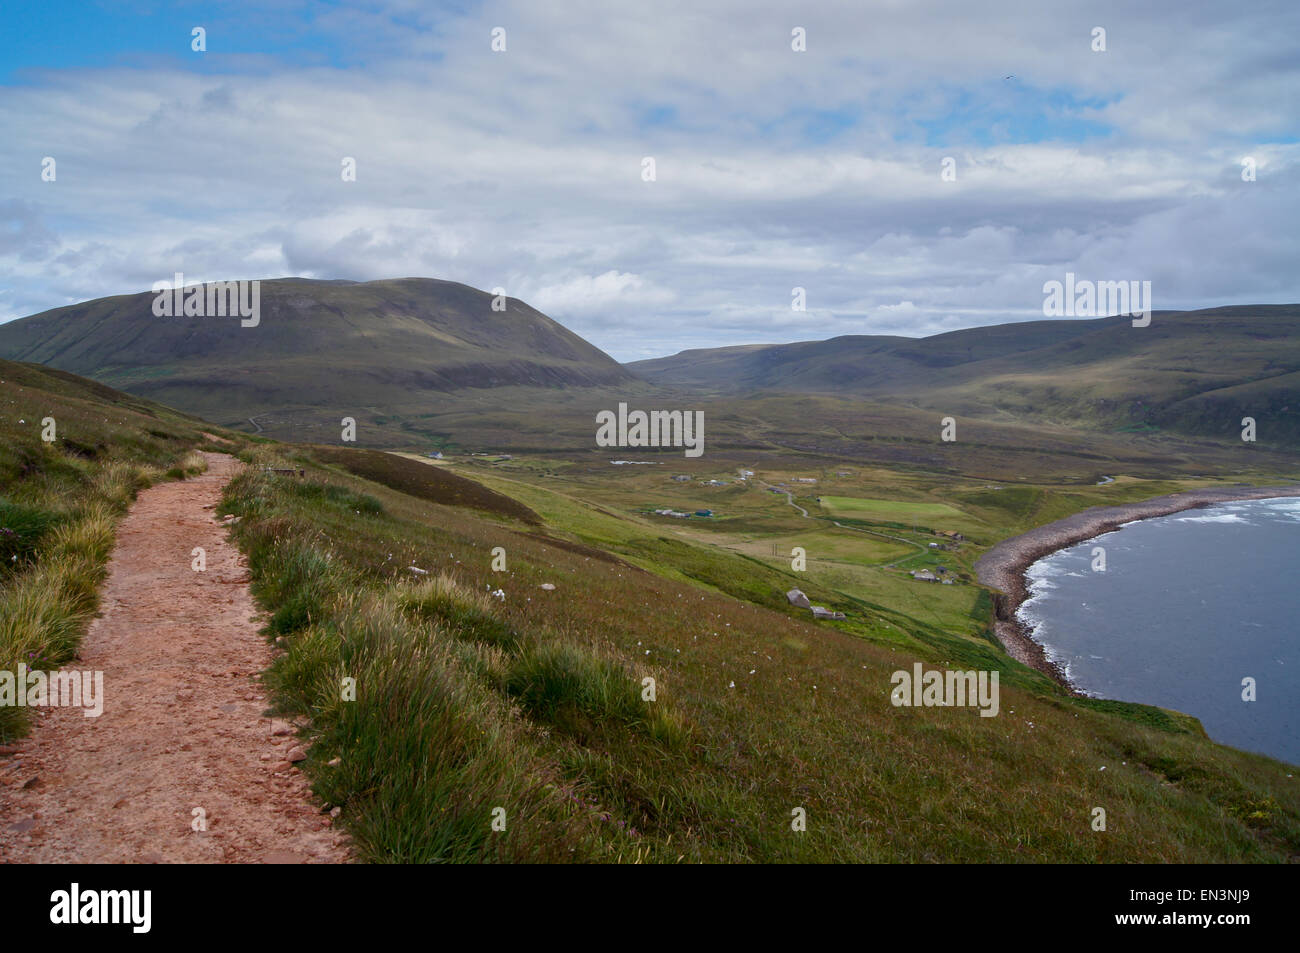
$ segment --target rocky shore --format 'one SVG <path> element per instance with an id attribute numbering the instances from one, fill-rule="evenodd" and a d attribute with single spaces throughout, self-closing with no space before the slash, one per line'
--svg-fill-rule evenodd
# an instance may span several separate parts
<path id="1" fill-rule="evenodd" d="M 1269 487 L 1232 486 L 1170 494 L 1134 503 L 1106 506 L 1096 506 L 998 543 L 981 556 L 974 568 L 980 582 L 994 589 L 994 632 L 1010 656 L 1052 677 L 1069 690 L 1075 691 L 1064 675 L 1048 658 L 1045 651 L 1017 617 L 1017 609 L 1029 597 L 1024 573 L 1036 561 L 1058 550 L 1116 529 L 1124 523 L 1232 501 L 1300 496 L 1300 484 Z"/>

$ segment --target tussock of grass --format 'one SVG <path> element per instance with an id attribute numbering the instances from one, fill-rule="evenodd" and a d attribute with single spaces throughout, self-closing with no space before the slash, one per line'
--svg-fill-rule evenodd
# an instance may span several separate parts
<path id="1" fill-rule="evenodd" d="M 61 514 L 45 509 L 0 500 L 0 574 L 10 575 L 27 567 L 42 539 L 61 520 Z"/>
<path id="2" fill-rule="evenodd" d="M 200 452 L 196 450 L 186 454 L 182 460 L 180 465 L 187 476 L 196 476 L 206 472 L 208 466 L 206 460 Z"/>
<path id="3" fill-rule="evenodd" d="M 311 480 L 307 481 L 286 478 L 286 489 L 304 501 L 321 500 L 360 514 L 371 515 L 380 515 L 383 511 L 382 504 L 372 495 L 358 493 L 338 485 Z"/>
<path id="4" fill-rule="evenodd" d="M 408 615 L 417 619 L 440 622 L 442 629 L 459 638 L 499 646 L 513 650 L 518 646 L 520 637 L 518 632 L 494 616 L 490 596 L 484 591 L 474 590 L 461 583 L 446 571 L 435 576 L 423 579 L 411 585 L 399 586 L 395 590 L 397 603 Z"/>
<path id="5" fill-rule="evenodd" d="M 111 461 L 97 468 L 91 478 L 91 493 L 93 497 L 106 503 L 116 510 L 123 511 L 133 502 L 138 492 L 150 486 L 157 477 L 157 469 L 125 461 Z"/>
<path id="6" fill-rule="evenodd" d="M 268 547 L 254 550 L 250 555 L 250 563 L 262 581 L 254 588 L 254 592 L 276 608 L 268 624 L 270 631 L 276 634 L 288 634 L 303 628 L 324 617 L 325 605 L 333 593 L 329 557 L 305 544 L 273 540 Z"/>
<path id="7" fill-rule="evenodd" d="M 459 582 L 454 576 L 444 571 L 400 589 L 398 593 L 399 604 L 404 608 L 426 618 L 449 617 L 464 615 L 476 618 L 490 617 L 492 610 L 490 597 L 484 592 L 473 590 Z"/>
<path id="8" fill-rule="evenodd" d="M 0 590 L 0 667 L 13 671 L 22 662 L 30 669 L 51 670 L 73 658 L 82 635 L 96 609 L 98 588 L 106 574 L 107 559 L 113 543 L 113 531 L 120 511 L 108 502 L 94 499 L 51 531 L 32 555 L 32 566 L 12 578 Z M 29 710 L 22 707 L 0 707 L 0 742 L 23 734 L 28 724 Z"/>
<path id="9" fill-rule="evenodd" d="M 191 477 L 200 475 L 207 470 L 207 462 L 199 452 L 195 450 L 188 453 L 175 465 L 166 470 L 164 476 L 172 480 L 185 480 Z"/>
<path id="10" fill-rule="evenodd" d="M 686 742 L 687 732 L 666 706 L 642 701 L 642 683 L 620 663 L 572 643 L 547 642 L 532 646 L 521 654 L 508 669 L 504 682 L 505 689 L 535 717 L 582 739 L 594 730 L 629 729 L 644 731 L 654 740 L 679 747 Z"/>
<path id="11" fill-rule="evenodd" d="M 316 772 L 316 792 L 328 802 L 346 805 L 348 822 L 363 860 L 410 863 L 506 860 L 554 861 L 568 859 L 567 843 L 582 843 L 584 822 L 565 801 L 535 782 L 543 767 L 530 745 L 526 728 L 510 715 L 506 702 L 461 661 L 458 643 L 436 627 L 413 628 L 391 592 L 340 601 L 328 624 L 299 632 L 268 674 L 268 681 L 287 710 L 310 713 L 319 736 L 311 754 Z M 505 808 L 505 831 L 492 829 L 492 811 Z M 356 679 L 356 700 L 346 700 L 342 688 L 346 677 Z M 341 757 L 338 765 L 320 764 L 334 751 Z"/>

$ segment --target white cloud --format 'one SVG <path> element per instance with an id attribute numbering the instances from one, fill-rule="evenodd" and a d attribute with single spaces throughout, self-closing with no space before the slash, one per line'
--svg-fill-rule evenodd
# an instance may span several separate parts
<path id="1" fill-rule="evenodd" d="M 201 277 L 442 277 L 486 288 L 503 286 L 621 358 L 645 357 L 691 347 L 880 332 L 916 334 L 1030 316 L 1041 307 L 1041 282 L 1069 270 L 1104 277 L 1152 277 L 1161 308 L 1300 299 L 1296 121 L 1300 111 L 1300 64 L 1290 51 L 1300 27 L 1300 6 L 1276 1 L 1221 10 L 1174 2 L 969 5 L 961 2 L 824 7 L 736 0 L 612 8 L 592 0 L 556 7 L 492 1 L 453 18 L 416 2 L 333 8 L 316 22 L 375 58 L 369 70 L 291 67 L 259 58 L 257 70 L 194 74 L 166 65 L 59 71 L 0 88 L 0 320 L 95 296 L 141 290 L 176 271 Z M 510 31 L 508 53 L 490 53 L 487 30 L 501 23 Z M 1089 29 L 1107 24 L 1109 53 L 1090 53 Z M 789 51 L 790 26 L 807 27 L 808 53 Z M 998 137 L 988 130 L 1020 122 L 1042 134 Z M 58 157 L 58 181 L 41 182 L 39 158 Z M 1241 156 L 1257 157 L 1258 182 L 1240 181 Z M 809 311 L 790 311 L 791 287 L 807 288 Z M 641 181 L 640 159 L 656 156 L 658 181 Z M 357 158 L 357 182 L 340 181 L 342 157 Z M 1069 122 L 1101 123 L 1085 138 L 1068 136 Z M 957 181 L 942 182 L 939 161 L 957 159 Z"/>
<path id="2" fill-rule="evenodd" d="M 674 300 L 674 295 L 666 289 L 658 288 L 638 275 L 611 270 L 596 276 L 584 275 L 560 283 L 542 286 L 529 299 L 534 306 L 548 314 L 589 316 L 620 306 L 651 308 L 668 304 Z"/>

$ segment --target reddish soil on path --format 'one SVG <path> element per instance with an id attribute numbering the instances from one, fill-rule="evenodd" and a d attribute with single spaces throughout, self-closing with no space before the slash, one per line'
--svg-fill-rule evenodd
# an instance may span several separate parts
<path id="1" fill-rule="evenodd" d="M 298 743 L 287 725 L 263 715 L 268 702 L 256 676 L 269 665 L 273 651 L 260 634 L 243 559 L 213 515 L 222 488 L 241 464 L 225 454 L 204 454 L 210 469 L 195 479 L 158 485 L 143 492 L 120 525 L 101 604 L 102 613 L 89 628 L 78 659 L 64 669 L 104 672 L 104 708 L 100 717 L 85 717 L 81 708 L 41 708 L 31 735 L 9 756 L 0 758 L 0 862 L 26 862 L 347 862 L 345 838 L 311 798 L 304 776 L 285 759 Z M 206 550 L 206 572 L 194 572 L 191 552 L 197 546 Z M 207 830 L 196 830 L 195 807 L 203 809 Z"/>

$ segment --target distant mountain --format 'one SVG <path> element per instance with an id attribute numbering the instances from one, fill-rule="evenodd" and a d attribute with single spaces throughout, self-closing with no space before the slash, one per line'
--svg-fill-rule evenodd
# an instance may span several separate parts
<path id="1" fill-rule="evenodd" d="M 359 282 L 289 278 L 260 282 L 260 314 L 256 326 L 242 326 L 239 317 L 157 317 L 152 292 L 99 299 L 48 311 L 0 325 L 0 356 L 64 369 L 230 426 L 258 427 L 290 439 L 318 436 L 294 430 L 347 416 L 393 416 L 412 419 L 492 388 L 528 392 L 633 385 L 637 380 L 605 353 L 522 301 L 507 297 L 504 310 L 494 311 L 492 295 L 455 282 L 418 278 Z"/>
<path id="2" fill-rule="evenodd" d="M 817 393 L 870 397 L 969 416 L 1035 418 L 1071 425 L 1111 429 L 1150 427 L 1239 440 L 1242 417 L 1255 417 L 1259 441 L 1300 446 L 1300 305 L 1260 305 L 1217 308 L 1191 312 L 1155 312 L 1148 327 L 1133 327 L 1129 317 L 1023 322 L 956 331 L 919 339 L 891 336 L 843 336 L 824 341 L 693 350 L 625 366 L 653 384 L 714 394 Z"/>

